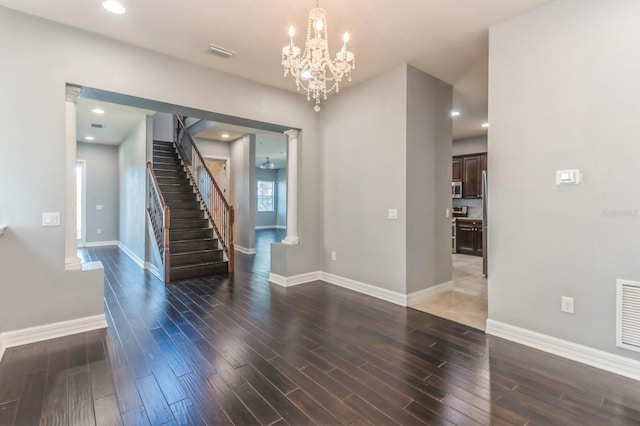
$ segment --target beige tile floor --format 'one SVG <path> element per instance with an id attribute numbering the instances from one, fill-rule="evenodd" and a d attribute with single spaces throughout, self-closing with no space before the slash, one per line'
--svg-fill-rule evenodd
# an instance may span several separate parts
<path id="1" fill-rule="evenodd" d="M 459 254 L 453 254 L 453 280 L 454 286 L 453 290 L 412 306 L 412 308 L 473 327 L 485 331 L 487 316 L 487 280 L 482 273 L 482 257 Z"/>

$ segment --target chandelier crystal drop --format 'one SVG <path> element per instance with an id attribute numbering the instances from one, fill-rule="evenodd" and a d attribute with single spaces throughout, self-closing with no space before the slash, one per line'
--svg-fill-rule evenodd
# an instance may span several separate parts
<path id="1" fill-rule="evenodd" d="M 351 72 L 355 67 L 355 58 L 354 53 L 348 50 L 349 34 L 345 33 L 343 37 L 343 45 L 332 62 L 328 46 L 326 11 L 318 6 L 318 2 L 315 8 L 309 12 L 309 18 L 306 42 L 304 52 L 292 42 L 296 31 L 292 25 L 289 30 L 290 43 L 282 49 L 282 62 L 285 78 L 289 73 L 295 78 L 297 90 L 303 89 L 307 95 L 307 100 L 313 99 L 315 103 L 314 110 L 319 112 L 321 99 L 326 100 L 327 94 L 333 91 L 339 92 L 339 84 L 345 76 L 351 81 Z"/>

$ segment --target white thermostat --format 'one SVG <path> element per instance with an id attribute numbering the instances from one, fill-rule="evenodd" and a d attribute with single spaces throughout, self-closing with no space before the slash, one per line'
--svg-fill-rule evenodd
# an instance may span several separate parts
<path id="1" fill-rule="evenodd" d="M 556 171 L 556 185 L 566 185 L 579 184 L 581 180 L 580 170 L 576 169 L 569 169 L 567 170 L 560 170 Z"/>

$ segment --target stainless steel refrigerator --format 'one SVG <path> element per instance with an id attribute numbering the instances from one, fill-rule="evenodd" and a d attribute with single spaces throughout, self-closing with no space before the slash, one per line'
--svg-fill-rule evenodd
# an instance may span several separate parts
<path id="1" fill-rule="evenodd" d="M 488 235 L 488 218 L 487 214 L 488 188 L 487 172 L 485 169 L 482 173 L 482 203 L 483 211 L 482 234 L 483 263 L 483 273 L 485 277 L 488 277 L 487 265 L 488 253 L 487 241 Z"/>

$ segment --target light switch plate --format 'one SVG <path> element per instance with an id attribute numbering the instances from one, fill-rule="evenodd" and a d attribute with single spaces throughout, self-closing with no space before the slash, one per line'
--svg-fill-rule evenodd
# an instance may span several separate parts
<path id="1" fill-rule="evenodd" d="M 42 226 L 45 227 L 51 227 L 60 226 L 60 212 L 45 212 L 43 213 L 42 214 Z"/>
<path id="2" fill-rule="evenodd" d="M 580 171 L 577 169 L 569 169 L 565 170 L 556 170 L 556 185 L 576 185 L 580 183 L 581 179 Z"/>
<path id="3" fill-rule="evenodd" d="M 101 204 L 97 204 L 99 205 L 96 205 L 96 210 L 102 210 L 103 206 Z"/>
<path id="4" fill-rule="evenodd" d="M 388 219 L 397 220 L 398 218 L 398 210 L 396 209 L 389 209 L 388 212 Z"/>

